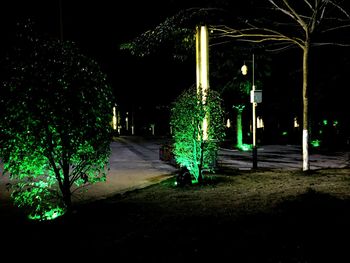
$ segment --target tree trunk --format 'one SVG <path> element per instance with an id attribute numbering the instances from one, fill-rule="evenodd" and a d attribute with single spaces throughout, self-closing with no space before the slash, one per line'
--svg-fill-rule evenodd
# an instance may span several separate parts
<path id="1" fill-rule="evenodd" d="M 202 183 L 203 179 L 202 169 L 203 169 L 204 152 L 205 142 L 204 140 L 201 140 L 200 145 L 201 143 L 201 151 L 200 155 L 199 170 L 198 179 L 198 183 Z"/>
<path id="2" fill-rule="evenodd" d="M 309 57 L 310 41 L 308 38 L 305 43 L 305 46 L 303 50 L 303 92 L 302 90 L 303 96 L 303 125 L 302 142 L 303 164 L 303 171 L 307 171 L 310 169 L 309 156 L 309 152 L 308 148 L 309 144 L 308 120 L 308 63 Z"/>
<path id="3" fill-rule="evenodd" d="M 63 154 L 64 155 L 63 160 L 63 168 L 62 166 L 63 172 L 63 187 L 62 192 L 64 204 L 66 205 L 67 211 L 69 215 L 72 211 L 71 191 L 70 187 L 69 166 L 68 157 Z"/>
<path id="4" fill-rule="evenodd" d="M 72 204 L 71 197 L 70 184 L 69 179 L 67 180 L 68 179 L 64 179 L 64 183 L 63 186 L 64 190 L 62 192 L 63 196 L 63 200 L 65 204 L 67 209 L 67 213 L 70 214 L 72 211 Z M 66 178 L 66 176 L 64 177 Z"/>

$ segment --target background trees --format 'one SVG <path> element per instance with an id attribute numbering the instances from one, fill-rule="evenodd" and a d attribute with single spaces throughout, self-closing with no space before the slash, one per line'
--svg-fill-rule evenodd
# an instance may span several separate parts
<path id="1" fill-rule="evenodd" d="M 337 73 L 329 71 L 329 60 L 335 65 L 334 58 L 325 55 L 336 50 L 328 48 L 337 46 L 337 53 L 344 54 L 350 52 L 338 47 L 349 46 L 350 17 L 348 13 L 349 5 L 346 1 L 336 0 L 318 0 L 314 1 L 302 0 L 297 2 L 286 0 L 268 0 L 262 1 L 253 0 L 242 3 L 229 3 L 225 1 L 218 1 L 212 6 L 204 6 L 200 8 L 188 8 L 167 19 L 152 30 L 145 32 L 132 41 L 126 47 L 134 54 L 145 55 L 167 42 L 163 40 L 176 36 L 181 38 L 172 44 L 181 56 L 173 56 L 185 59 L 181 54 L 192 54 L 194 45 L 191 31 L 196 23 L 209 25 L 210 31 L 210 63 L 214 65 L 213 59 L 218 46 L 226 47 L 231 50 L 233 44 L 238 50 L 270 55 L 274 57 L 273 68 L 279 73 L 273 75 L 274 80 L 269 80 L 268 86 L 264 84 L 264 102 L 262 106 L 269 117 L 265 131 L 272 143 L 286 142 L 283 137 L 276 141 L 281 135 L 292 134 L 288 139 L 293 143 L 302 144 L 303 164 L 301 168 L 305 171 L 310 169 L 309 155 L 310 134 L 315 137 L 315 122 L 322 123 L 321 112 L 333 119 L 338 117 L 328 115 L 330 111 L 342 118 L 342 124 L 338 124 L 334 131 L 338 133 L 338 126 L 341 130 L 343 144 L 348 144 L 346 137 L 348 121 L 342 112 L 346 103 L 336 103 L 345 100 L 340 96 L 335 98 L 335 94 L 340 94 L 345 91 L 346 81 Z M 348 65 L 345 54 L 340 60 L 339 64 Z M 319 72 L 323 72 L 327 67 L 326 82 Z M 329 90 L 335 85 L 338 92 L 326 90 L 326 84 Z M 211 80 L 211 88 L 218 88 Z M 299 135 L 300 130 L 300 140 L 296 140 L 294 135 Z M 235 59 L 227 59 L 228 63 L 233 63 Z M 324 140 L 332 141 L 330 137 L 326 136 Z M 210 72 L 214 72 L 212 65 Z M 221 86 L 230 86 L 222 83 Z"/>
<path id="2" fill-rule="evenodd" d="M 303 165 L 302 169 L 306 171 L 310 169 L 308 144 L 309 146 L 309 72 L 310 50 L 312 46 L 335 45 L 344 45 L 344 39 L 339 39 L 339 35 L 334 33 L 350 26 L 350 16 L 342 6 L 343 1 L 318 0 L 314 1 L 303 0 L 296 3 L 289 0 L 268 0 L 261 3 L 260 10 L 264 12 L 264 17 L 255 13 L 245 19 L 240 18 L 241 22 L 231 26 L 225 25 L 213 25 L 212 30 L 217 33 L 216 36 L 221 42 L 224 37 L 241 40 L 253 43 L 260 43 L 264 42 L 273 43 L 268 49 L 283 50 L 296 46 L 302 50 L 302 94 L 303 106 L 302 123 L 303 133 L 302 137 L 303 157 Z"/>
<path id="3" fill-rule="evenodd" d="M 9 174 L 12 181 L 12 196 L 16 204 L 27 209 L 31 218 L 47 219 L 65 211 L 72 211 L 72 194 L 76 187 L 103 180 L 107 171 L 110 152 L 110 139 L 113 97 L 112 92 L 105 75 L 101 71 L 99 65 L 88 57 L 84 56 L 72 42 L 49 39 L 36 35 L 31 24 L 24 24 L 14 41 L 14 48 L 7 57 L 2 66 L 4 76 L 2 81 L 0 103 L 2 111 L 0 121 L 0 155 L 4 165 L 4 170 Z M 48 212 L 53 209 L 53 213 Z"/>

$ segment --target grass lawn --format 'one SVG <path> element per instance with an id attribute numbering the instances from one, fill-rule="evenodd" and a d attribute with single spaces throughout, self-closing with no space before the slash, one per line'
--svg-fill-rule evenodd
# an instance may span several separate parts
<path id="1" fill-rule="evenodd" d="M 107 199 L 77 206 L 74 215 L 70 218 L 62 218 L 48 222 L 32 222 L 17 218 L 2 220 L 2 228 L 8 230 L 7 234 L 2 236 L 2 248 L 24 250 L 31 252 L 38 248 L 38 253 L 52 251 L 55 259 L 62 257 L 69 251 L 74 252 L 70 257 L 90 259 L 95 256 L 99 257 L 101 262 L 196 262 L 204 261 L 213 262 L 350 262 L 350 169 L 326 169 L 304 173 L 297 171 L 260 170 L 254 171 L 222 171 L 206 176 L 204 185 L 196 185 L 181 187 L 175 187 L 175 177 L 143 189 L 130 192 Z M 19 244 L 14 246 L 8 244 Z"/>

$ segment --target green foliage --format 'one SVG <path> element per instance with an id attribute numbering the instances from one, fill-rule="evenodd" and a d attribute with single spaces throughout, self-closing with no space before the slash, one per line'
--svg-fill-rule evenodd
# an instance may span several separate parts
<path id="1" fill-rule="evenodd" d="M 47 210 L 55 209 L 59 207 L 65 210 L 71 210 L 71 197 L 73 185 L 80 186 L 105 180 L 110 153 L 110 138 L 111 130 L 110 121 L 112 117 L 112 91 L 103 73 L 96 62 L 82 54 L 74 43 L 40 38 L 32 32 L 27 24 L 24 31 L 19 31 L 14 49 L 9 54 L 4 64 L 5 79 L 2 81 L 0 103 L 2 114 L 0 121 L 0 155 L 4 163 L 4 171 L 9 173 L 12 183 L 13 196 L 17 205 L 28 208 L 32 217 L 45 218 Z"/>
<path id="2" fill-rule="evenodd" d="M 194 177 L 196 181 L 201 180 L 203 170 L 213 171 L 215 165 L 219 143 L 224 139 L 224 123 L 223 112 L 221 106 L 222 102 L 217 92 L 209 90 L 207 95 L 206 104 L 203 104 L 201 96 L 193 86 L 183 92 L 174 103 L 171 112 L 171 126 L 173 127 L 174 153 L 176 161 L 181 167 L 186 167 Z M 202 124 L 205 117 L 208 119 L 208 139 L 204 141 L 203 134 L 203 128 Z"/>
<path id="3" fill-rule="evenodd" d="M 20 180 L 20 182 L 13 184 L 11 196 L 14 200 L 14 204 L 23 209 L 29 212 L 28 216 L 30 219 L 41 220 L 48 220 L 53 219 L 58 216 L 64 214 L 66 211 L 65 206 L 61 199 L 58 195 L 58 189 L 55 189 L 54 178 L 45 178 L 39 179 L 36 181 L 29 177 L 25 180 Z"/>
<path id="4" fill-rule="evenodd" d="M 195 26 L 204 22 L 209 13 L 206 9 L 191 8 L 183 10 L 168 18 L 153 29 L 145 32 L 135 38 L 131 42 L 120 44 L 120 50 L 128 50 L 133 55 L 142 57 L 150 55 L 164 49 L 172 54 L 174 58 L 183 61 L 195 54 Z"/>

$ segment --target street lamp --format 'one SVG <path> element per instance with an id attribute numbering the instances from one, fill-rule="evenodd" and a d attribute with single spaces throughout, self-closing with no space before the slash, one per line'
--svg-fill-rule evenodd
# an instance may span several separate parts
<path id="1" fill-rule="evenodd" d="M 253 144 L 252 150 L 253 158 L 253 169 L 257 168 L 257 156 L 256 135 L 256 108 L 258 102 L 259 104 L 262 100 L 262 94 L 261 90 L 256 90 L 254 80 L 255 82 L 254 75 L 254 62 L 255 64 L 254 57 L 254 53 L 252 56 L 252 89 L 250 93 L 250 101 L 252 104 L 252 115 Z M 248 67 L 244 64 L 241 68 L 242 73 L 243 75 L 247 75 L 248 71 Z"/>

